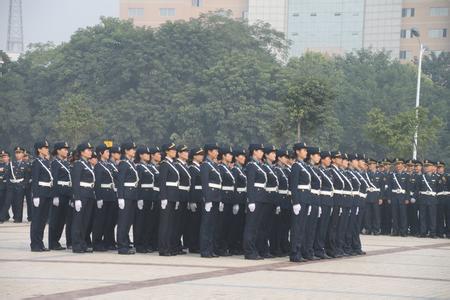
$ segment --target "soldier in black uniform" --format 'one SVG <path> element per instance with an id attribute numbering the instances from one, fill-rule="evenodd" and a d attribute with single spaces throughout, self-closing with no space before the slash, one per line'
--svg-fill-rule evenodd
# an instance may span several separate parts
<path id="1" fill-rule="evenodd" d="M 331 154 L 332 162 L 330 169 L 331 177 L 333 181 L 333 205 L 330 222 L 328 230 L 326 246 L 326 254 L 332 258 L 341 257 L 343 254 L 343 250 L 340 243 L 340 240 L 343 234 L 340 230 L 346 226 L 342 224 L 348 221 L 348 215 L 342 213 L 346 210 L 346 202 L 348 201 L 348 197 L 346 189 L 346 182 L 345 175 L 342 173 L 340 168 L 342 164 L 342 154 L 338 151 L 333 151 Z"/>
<path id="2" fill-rule="evenodd" d="M 5 204 L 6 204 L 6 194 L 7 186 L 6 175 L 6 171 L 9 165 L 9 154 L 6 150 L 1 150 L 0 172 L 0 224 L 4 222 L 5 221 L 9 220 L 9 213 L 8 211 L 7 215 L 3 212 Z M 31 218 L 31 216 L 28 217 Z M 9 211 L 9 206 L 8 209 Z"/>
<path id="3" fill-rule="evenodd" d="M 436 174 L 438 178 L 437 189 L 437 195 L 436 193 L 437 201 L 437 236 L 443 238 L 450 235 L 448 229 L 450 228 L 449 224 L 450 220 L 447 216 L 450 209 L 449 194 L 447 188 L 448 184 L 447 179 L 445 172 L 445 163 L 441 161 L 436 162 L 437 170 Z"/>
<path id="4" fill-rule="evenodd" d="M 116 204 L 117 200 L 116 187 L 114 177 L 114 170 L 109 162 L 110 154 L 109 148 L 105 144 L 101 144 L 96 147 L 96 152 L 98 156 L 98 163 L 94 166 L 95 182 L 95 189 L 96 205 L 94 215 L 93 231 L 92 234 L 93 250 L 96 251 L 103 252 L 115 248 L 114 229 L 115 225 L 113 217 L 117 208 Z"/>
<path id="5" fill-rule="evenodd" d="M 38 252 L 49 251 L 49 249 L 44 247 L 43 238 L 44 231 L 48 216 L 53 194 L 52 190 L 54 182 L 53 181 L 53 177 L 50 168 L 50 163 L 48 159 L 49 153 L 48 149 L 49 145 L 47 141 L 36 142 L 34 146 L 37 156 L 32 165 L 32 181 L 33 207 L 33 213 L 30 230 L 30 234 L 31 244 L 30 242 L 31 251 Z"/>
<path id="6" fill-rule="evenodd" d="M 403 237 L 407 235 L 407 206 L 409 203 L 410 196 L 409 191 L 410 185 L 408 173 L 404 172 L 404 160 L 395 157 L 394 162 L 395 170 L 390 176 L 388 182 L 389 189 L 391 202 L 392 214 L 392 235 L 395 236 L 401 235 Z"/>
<path id="7" fill-rule="evenodd" d="M 308 170 L 311 175 L 311 190 L 310 205 L 308 209 L 305 233 L 305 241 L 303 244 L 302 256 L 308 260 L 318 260 L 319 258 L 314 255 L 314 249 L 313 249 L 316 232 L 317 224 L 318 219 L 321 213 L 321 203 L 320 192 L 322 183 L 322 179 L 319 172 L 318 165 L 320 161 L 320 148 L 316 147 L 308 147 L 307 152 L 308 150 Z"/>
<path id="8" fill-rule="evenodd" d="M 290 197 L 289 184 L 290 171 L 289 160 L 289 154 L 287 150 L 280 150 L 277 151 L 277 163 L 274 168 L 279 182 L 278 186 L 278 190 L 273 228 L 271 233 L 270 246 L 270 251 L 273 256 L 281 257 L 289 255 L 290 248 L 289 237 L 289 233 L 291 218 L 292 206 Z"/>
<path id="9" fill-rule="evenodd" d="M 178 170 L 175 165 L 176 153 L 176 145 L 173 143 L 162 145 L 162 150 L 165 154 L 165 157 L 160 166 L 160 194 L 161 208 L 159 228 L 159 256 L 172 256 L 177 254 L 178 250 L 173 248 L 173 242 L 177 233 L 177 228 L 174 227 L 175 210 L 179 202 L 179 191 L 178 187 L 180 183 L 180 175 Z"/>
<path id="10" fill-rule="evenodd" d="M 342 157 L 341 174 L 343 174 L 342 178 L 343 178 L 345 182 L 345 186 L 343 192 L 343 198 L 342 209 L 338 233 L 338 244 L 339 254 L 344 256 L 348 256 L 353 255 L 351 248 L 351 236 L 350 232 L 352 219 L 352 213 L 356 215 L 356 202 L 354 196 L 359 192 L 358 190 L 359 186 L 354 187 L 353 185 L 356 181 L 352 173 L 348 170 L 349 166 L 349 155 L 343 152 Z"/>
<path id="11" fill-rule="evenodd" d="M 182 248 L 187 248 L 187 244 L 185 246 L 187 229 L 190 224 L 187 223 L 187 216 L 190 197 L 190 192 L 192 179 L 187 165 L 189 157 L 189 148 L 185 145 L 179 145 L 177 148 L 177 159 L 175 165 L 178 171 L 180 177 L 178 189 L 179 189 L 179 200 L 175 207 L 175 215 L 174 219 L 176 231 L 174 238 L 174 249 L 176 250 L 176 254 L 183 255 L 187 253 Z"/>
<path id="12" fill-rule="evenodd" d="M 52 250 L 65 250 L 66 248 L 61 246 L 60 240 L 64 227 L 67 223 L 67 215 L 70 214 L 72 209 L 70 205 L 72 194 L 72 183 L 70 169 L 70 164 L 67 159 L 69 151 L 69 146 L 67 142 L 60 142 L 55 143 L 53 153 L 54 159 L 51 163 L 51 170 L 54 181 L 53 190 L 53 200 L 50 211 L 49 232 L 49 248 Z M 71 239 L 69 237 L 70 232 L 66 225 L 66 241 Z"/>
<path id="13" fill-rule="evenodd" d="M 247 178 L 244 169 L 246 162 L 247 151 L 241 148 L 235 149 L 233 153 L 234 157 L 234 164 L 231 171 L 235 180 L 235 193 L 232 204 L 232 214 L 229 226 L 230 226 L 230 235 L 229 244 L 231 255 L 243 255 L 243 235 L 245 220 L 245 215 L 247 196 Z"/>
<path id="14" fill-rule="evenodd" d="M 201 219 L 202 197 L 202 188 L 200 171 L 200 167 L 204 159 L 204 151 L 201 147 L 196 147 L 190 150 L 190 157 L 191 163 L 189 166 L 189 170 L 191 177 L 191 185 L 189 197 L 188 224 L 188 231 L 186 234 L 186 244 L 189 250 L 189 253 L 200 253 L 200 242 L 199 238 Z"/>
<path id="15" fill-rule="evenodd" d="M 136 146 L 134 142 L 126 142 L 121 145 L 123 160 L 119 163 L 118 186 L 117 185 L 118 193 L 118 204 L 119 208 L 117 230 L 117 235 L 118 253 L 127 255 L 130 254 L 135 254 L 135 250 L 130 248 L 130 243 L 129 232 L 134 222 L 137 205 L 139 185 L 139 175 L 133 160 L 136 152 Z"/>
<path id="16" fill-rule="evenodd" d="M 264 212 L 268 210 L 267 206 L 273 206 L 267 196 L 266 186 L 269 178 L 263 168 L 262 161 L 264 153 L 264 146 L 261 144 L 251 144 L 249 147 L 249 151 L 250 159 L 246 166 L 247 186 L 247 212 L 243 238 L 245 259 L 257 260 L 264 259 L 260 254 L 257 247 L 257 241 L 259 230 L 261 230 L 262 219 Z"/>
<path id="17" fill-rule="evenodd" d="M 91 220 L 96 202 L 94 190 L 95 182 L 95 176 L 94 171 L 89 161 L 92 155 L 92 147 L 90 143 L 82 143 L 77 146 L 77 151 L 79 155 L 79 160 L 75 161 L 71 174 L 74 205 L 72 228 L 72 253 L 80 253 L 91 252 L 94 250 L 88 246 L 87 242 L 89 238 L 87 234 L 89 230 L 88 226 Z"/>
<path id="18" fill-rule="evenodd" d="M 433 171 L 433 162 L 429 160 L 424 160 L 423 165 L 426 171 L 419 177 L 418 184 L 418 196 L 420 208 L 420 237 L 425 237 L 429 230 L 429 236 L 432 238 L 436 238 L 436 227 L 437 201 L 436 194 L 437 196 L 438 179 L 437 175 Z"/>
<path id="19" fill-rule="evenodd" d="M 137 207 L 135 220 L 133 226 L 133 232 L 134 244 L 137 253 L 148 253 L 153 251 L 150 245 L 151 229 L 152 231 L 151 222 L 151 211 L 155 202 L 153 201 L 154 193 L 154 175 L 149 166 L 150 158 L 150 149 L 146 146 L 141 146 L 137 148 L 135 161 L 140 181 L 138 193 Z"/>
<path id="20" fill-rule="evenodd" d="M 311 200 L 311 175 L 308 167 L 304 161 L 307 156 L 307 147 L 305 143 L 296 143 L 293 147 L 294 153 L 295 151 L 296 160 L 291 169 L 291 176 L 289 180 L 292 199 L 293 210 L 291 228 L 291 243 L 290 262 L 302 262 L 306 260 L 302 256 L 301 250 L 305 239 L 305 231 L 307 216 Z"/>
<path id="21" fill-rule="evenodd" d="M 233 214 L 233 207 L 235 192 L 235 179 L 232 171 L 233 149 L 228 146 L 220 147 L 220 152 L 219 154 L 221 163 L 219 163 L 218 168 L 221 174 L 222 182 L 221 202 L 219 204 L 219 213 L 216 228 L 214 252 L 220 256 L 231 256 L 229 243 L 231 232 L 231 218 Z"/>
<path id="22" fill-rule="evenodd" d="M 410 187 L 411 187 L 410 191 L 411 199 L 407 209 L 407 215 L 409 230 L 410 235 L 415 236 L 419 236 L 420 230 L 419 213 L 418 192 L 417 187 L 418 189 L 418 182 L 420 181 L 422 173 L 422 163 L 418 160 L 413 160 L 414 166 L 413 172 L 410 176 Z"/>
<path id="23" fill-rule="evenodd" d="M 382 196 L 383 202 L 380 208 L 381 208 L 380 214 L 381 216 L 381 233 L 385 235 L 390 235 L 392 231 L 392 217 L 391 200 L 390 198 L 391 194 L 389 190 L 389 185 L 388 181 L 391 174 L 391 161 L 386 158 L 381 161 L 384 170 L 382 173 Z"/>
<path id="24" fill-rule="evenodd" d="M 217 216 L 219 212 L 219 207 L 221 199 L 222 178 L 216 162 L 219 152 L 219 146 L 216 144 L 206 144 L 204 147 L 207 156 L 200 168 L 203 200 L 202 207 L 202 217 L 200 229 L 200 251 L 201 257 L 208 258 L 219 257 L 214 251 L 214 244 L 217 221 Z"/>
<path id="25" fill-rule="evenodd" d="M 150 219 L 150 244 L 149 251 L 158 251 L 158 231 L 159 227 L 160 205 L 160 198 L 159 196 L 160 192 L 159 169 L 159 164 L 161 161 L 161 152 L 159 147 L 150 147 L 149 150 L 150 150 L 151 160 L 148 166 L 154 177 L 153 197 L 152 195 L 153 205 L 151 206 Z"/>
<path id="26" fill-rule="evenodd" d="M 381 195 L 382 181 L 382 174 L 376 169 L 377 163 L 376 159 L 368 158 L 368 165 L 369 169 L 364 175 L 368 184 L 367 193 L 366 211 L 365 218 L 365 224 L 366 234 L 378 235 L 380 232 L 380 206 L 382 203 Z"/>
<path id="27" fill-rule="evenodd" d="M 28 175 L 29 169 L 27 164 L 23 160 L 24 153 L 24 149 L 18 146 L 14 148 L 15 156 L 15 160 L 10 162 L 6 168 L 5 178 L 7 183 L 6 199 L 4 204 L 3 209 L 0 213 L 0 219 L 8 222 L 9 216 L 9 208 L 12 207 L 14 223 L 21 223 L 23 216 L 23 205 L 25 193 L 25 188 L 26 182 L 29 177 Z"/>
<path id="28" fill-rule="evenodd" d="M 326 247 L 326 243 L 328 230 L 331 216 L 333 212 L 334 201 L 333 200 L 333 193 L 334 189 L 332 172 L 330 168 L 332 155 L 330 151 L 323 151 L 320 153 L 321 157 L 321 164 L 319 168 L 319 175 L 321 176 L 320 201 L 320 211 L 318 223 L 316 231 L 315 239 L 314 244 L 314 256 L 318 257 L 322 259 L 327 259 L 332 258 L 327 255 L 325 247 Z"/>
<path id="29" fill-rule="evenodd" d="M 25 197 L 27 208 L 27 221 L 31 221 L 32 215 L 32 209 L 33 205 L 32 201 L 31 184 L 32 186 L 31 173 L 31 167 L 32 163 L 31 159 L 30 154 L 27 149 L 24 149 L 24 154 L 23 161 L 26 165 L 27 173 L 26 171 L 25 186 Z"/>
<path id="30" fill-rule="evenodd" d="M 114 179 L 116 199 L 117 199 L 117 195 L 118 177 L 119 174 L 118 167 L 121 160 L 122 153 L 122 149 L 117 145 L 113 145 L 110 149 L 110 158 L 108 162 L 108 167 L 109 166 L 112 173 Z M 117 226 L 119 208 L 118 207 L 118 201 L 113 201 L 111 211 L 112 211 L 111 220 L 111 226 L 107 226 L 109 229 L 108 237 L 109 236 L 111 237 L 107 239 L 112 241 L 112 245 L 108 246 L 108 250 L 117 250 L 117 246 L 115 232 L 116 224 Z"/>

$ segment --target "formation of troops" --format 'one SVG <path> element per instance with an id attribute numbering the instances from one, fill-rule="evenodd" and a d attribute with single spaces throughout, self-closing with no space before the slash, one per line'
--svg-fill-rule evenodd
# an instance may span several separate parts
<path id="1" fill-rule="evenodd" d="M 360 234 L 430 237 L 450 237 L 450 201 L 449 176 L 442 162 L 395 159 L 378 161 L 360 154 L 348 154 L 337 151 L 324 151 L 298 142 L 290 149 L 276 149 L 273 145 L 250 144 L 248 149 L 224 147 L 213 144 L 190 148 L 185 145 L 166 144 L 161 147 L 136 146 L 132 141 L 110 147 L 102 144 L 94 148 L 90 143 L 81 143 L 72 153 L 67 142 L 54 143 L 51 154 L 47 140 L 35 143 L 33 157 L 23 147 L 15 147 L 13 160 L 7 151 L 1 151 L 0 174 L 0 222 L 9 221 L 11 207 L 14 222 L 22 222 L 24 200 L 27 204 L 27 215 L 30 222 L 30 250 L 37 252 L 70 249 L 75 253 L 115 250 L 120 254 L 149 253 L 158 251 L 160 256 L 172 256 L 198 252 L 201 257 L 210 258 L 221 256 L 240 255 L 253 260 L 288 256 L 291 262 L 324 259 L 365 254 L 362 248 Z M 48 223 L 48 249 L 44 245 L 44 229 Z M 66 248 L 59 242 L 65 232 Z"/>

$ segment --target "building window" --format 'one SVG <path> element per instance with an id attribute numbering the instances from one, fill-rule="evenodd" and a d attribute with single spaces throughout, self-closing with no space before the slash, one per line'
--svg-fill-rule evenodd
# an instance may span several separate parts
<path id="1" fill-rule="evenodd" d="M 415 13 L 415 8 L 403 8 L 402 11 L 402 17 L 414 17 Z"/>
<path id="2" fill-rule="evenodd" d="M 406 38 L 410 38 L 413 37 L 411 31 L 411 30 L 402 29 L 401 32 L 400 37 L 404 39 Z"/>
<path id="3" fill-rule="evenodd" d="M 160 8 L 160 16 L 175 16 L 175 8 Z"/>
<path id="4" fill-rule="evenodd" d="M 434 50 L 430 51 L 437 57 L 439 57 L 443 51 L 438 50 L 432 51 Z"/>
<path id="5" fill-rule="evenodd" d="M 318 13 L 314 12 L 310 14 L 310 16 L 314 16 L 314 17 L 318 15 L 316 14 Z"/>
<path id="6" fill-rule="evenodd" d="M 340 16 L 343 14 L 340 12 L 336 12 L 335 11 L 334 16 Z"/>
<path id="7" fill-rule="evenodd" d="M 447 36 L 447 29 L 432 29 L 430 30 L 429 31 L 429 37 L 432 38 L 446 38 Z"/>
<path id="8" fill-rule="evenodd" d="M 128 16 L 131 17 L 139 17 L 144 16 L 144 8 L 128 8 Z"/>
<path id="9" fill-rule="evenodd" d="M 399 54 L 399 58 L 402 60 L 410 59 L 411 57 L 411 51 L 401 50 Z"/>
<path id="10" fill-rule="evenodd" d="M 430 16 L 448 16 L 449 14 L 449 8 L 447 7 L 431 7 L 430 10 Z"/>
<path id="11" fill-rule="evenodd" d="M 200 7 L 203 6 L 203 0 L 192 0 L 192 6 L 196 7 Z"/>
<path id="12" fill-rule="evenodd" d="M 299 15 L 299 13 L 293 13 L 292 17 L 293 16 L 294 17 L 298 17 Z"/>

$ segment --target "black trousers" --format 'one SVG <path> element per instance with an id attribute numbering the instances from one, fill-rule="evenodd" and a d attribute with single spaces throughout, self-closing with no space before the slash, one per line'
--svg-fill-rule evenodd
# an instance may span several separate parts
<path id="1" fill-rule="evenodd" d="M 200 229 L 200 251 L 201 255 L 207 256 L 214 253 L 214 241 L 215 237 L 214 236 L 216 232 L 217 221 L 217 217 L 219 212 L 219 202 L 212 202 L 212 207 L 208 213 L 205 209 L 205 205 L 203 202 L 201 205 L 202 215 Z"/>
<path id="2" fill-rule="evenodd" d="M 376 202 L 367 202 L 366 204 L 365 217 L 365 228 L 369 234 L 372 233 L 376 233 L 380 232 L 380 206 L 378 202 L 378 200 L 374 201 Z"/>
<path id="3" fill-rule="evenodd" d="M 410 232 L 411 235 L 415 235 L 419 234 L 420 230 L 419 213 L 419 206 L 417 202 L 415 203 L 410 203 L 407 207 L 407 213 L 408 225 Z"/>
<path id="4" fill-rule="evenodd" d="M 308 211 L 310 204 L 301 204 L 301 208 L 299 214 L 295 216 L 295 213 L 292 213 L 291 230 L 290 236 L 291 238 L 291 248 L 290 259 L 300 259 L 302 256 L 302 251 L 303 245 L 305 241 L 305 233 L 306 223 Z"/>
<path id="5" fill-rule="evenodd" d="M 427 233 L 429 229 L 430 236 L 435 236 L 436 234 L 436 225 L 437 209 L 437 205 L 433 203 L 421 203 L 420 206 L 419 210 L 420 216 L 420 234 L 423 236 L 427 234 Z"/>
<path id="6" fill-rule="evenodd" d="M 173 223 L 174 229 L 171 249 L 172 248 L 176 252 L 180 251 L 184 248 L 185 236 L 187 221 L 187 207 L 188 203 L 184 201 L 180 201 L 178 207 L 174 211 L 174 215 L 172 225 Z"/>
<path id="7" fill-rule="evenodd" d="M 51 249 L 60 245 L 60 240 L 64 227 L 67 223 L 67 217 L 71 212 L 72 208 L 70 205 L 70 197 L 61 195 L 59 198 L 59 205 L 54 207 L 53 202 L 53 198 L 50 210 L 49 233 L 48 240 L 49 238 L 49 248 Z M 66 231 L 66 242 L 67 240 L 67 229 Z"/>
<path id="8" fill-rule="evenodd" d="M 3 216 L 5 215 L 4 211 L 4 207 L 6 204 L 6 186 L 4 186 L 4 187 L 0 189 L 0 222 L 9 220 L 9 214 L 8 212 L 8 216 Z M 8 209 L 9 211 L 9 206 Z"/>
<path id="9" fill-rule="evenodd" d="M 0 215 L 0 219 L 5 221 L 9 220 L 9 208 L 12 207 L 13 216 L 14 222 L 22 222 L 23 216 L 23 207 L 25 192 L 25 187 L 21 184 L 11 184 L 7 186 L 5 202 L 2 211 Z"/>
<path id="10" fill-rule="evenodd" d="M 303 244 L 302 256 L 308 259 L 312 258 L 314 255 L 314 247 L 313 249 L 318 220 L 318 216 L 319 206 L 315 204 L 312 204 L 308 210 L 305 233 L 305 241 Z"/>
<path id="11" fill-rule="evenodd" d="M 269 241 L 274 218 L 275 214 L 275 208 L 274 204 L 270 203 L 263 203 L 262 207 L 261 205 L 262 210 L 260 218 L 260 223 L 258 227 L 257 238 L 256 244 L 258 253 L 262 257 L 266 256 L 270 253 L 269 248 Z"/>
<path id="12" fill-rule="evenodd" d="M 337 205 L 332 206 L 332 210 L 329 222 L 325 245 L 326 253 L 331 256 L 334 256 L 339 253 L 338 249 L 337 240 L 338 228 L 340 220 L 340 212 L 341 206 Z"/>
<path id="13" fill-rule="evenodd" d="M 247 208 L 244 232 L 243 237 L 243 241 L 244 255 L 247 257 L 258 257 L 259 255 L 257 246 L 257 242 L 259 231 L 261 227 L 261 223 L 264 213 L 267 209 L 266 207 L 272 204 L 267 203 L 255 202 L 255 210 L 252 212 Z"/>
<path id="14" fill-rule="evenodd" d="M 128 252 L 130 245 L 130 241 L 129 234 L 131 227 L 133 224 L 135 219 L 135 215 L 137 207 L 137 200 L 131 200 L 125 198 L 125 207 L 122 209 L 119 208 L 118 214 L 117 235 L 118 252 Z"/>
<path id="15" fill-rule="evenodd" d="M 321 207 L 321 213 L 319 216 L 314 243 L 314 255 L 320 257 L 326 254 L 325 248 L 327 239 L 327 235 L 332 214 L 333 210 L 333 206 L 323 205 Z"/>
<path id="16" fill-rule="evenodd" d="M 291 224 L 291 217 L 292 210 L 291 206 L 286 208 L 281 208 L 279 214 L 275 214 L 272 227 L 270 241 L 270 254 L 277 256 L 281 256 L 289 254 L 290 250 L 289 233 L 290 228 Z"/>
<path id="17" fill-rule="evenodd" d="M 241 254 L 243 250 L 243 235 L 245 223 L 245 219 L 246 215 L 245 216 L 246 204 L 239 204 L 239 209 L 237 214 L 232 214 L 230 218 L 230 222 L 228 226 L 230 227 L 229 241 L 228 242 L 230 250 L 233 254 Z"/>
<path id="18" fill-rule="evenodd" d="M 148 200 L 144 200 L 143 209 L 136 208 L 136 213 L 133 226 L 133 237 L 134 245 L 137 251 L 147 251 L 150 247 L 150 234 L 151 228 L 150 224 L 151 218 L 151 211 L 153 207 L 154 202 Z"/>
<path id="19" fill-rule="evenodd" d="M 187 215 L 187 220 L 188 227 L 187 225 L 186 240 L 186 245 L 190 252 L 196 252 L 200 251 L 200 228 L 202 213 L 202 203 L 197 201 L 197 207 L 195 211 L 188 210 Z"/>
<path id="20" fill-rule="evenodd" d="M 436 231 L 439 236 L 443 236 L 444 234 L 448 236 L 450 232 L 449 230 L 450 228 L 449 224 L 450 220 L 450 196 L 437 196 L 438 203 L 437 206 L 437 216 Z"/>
<path id="21" fill-rule="evenodd" d="M 216 228 L 215 238 L 214 245 L 214 252 L 219 255 L 224 254 L 228 252 L 230 248 L 229 243 L 231 232 L 231 228 L 232 208 L 233 205 L 230 203 L 224 203 L 224 207 L 222 212 L 218 212 Z"/>
<path id="22" fill-rule="evenodd" d="M 387 235 L 391 234 L 392 228 L 392 213 L 391 204 L 387 201 L 390 201 L 388 199 L 384 199 L 381 208 L 380 212 L 381 226 L 381 233 Z"/>
<path id="23" fill-rule="evenodd" d="M 346 236 L 349 224 L 351 208 L 347 207 L 341 207 L 339 210 L 339 220 L 338 229 L 336 237 L 337 243 L 337 254 L 343 254 L 346 248 Z"/>
<path id="24" fill-rule="evenodd" d="M 354 251 L 358 251 L 362 248 L 361 244 L 360 235 L 360 226 L 362 219 L 361 208 L 358 206 L 352 206 L 349 221 L 346 233 L 346 245 L 344 249 L 345 252 L 350 253 Z"/>
<path id="25" fill-rule="evenodd" d="M 168 201 L 167 205 L 164 209 L 160 208 L 160 217 L 158 239 L 158 248 L 160 254 L 170 254 L 175 252 L 175 249 L 171 248 L 173 247 L 174 234 L 176 233 L 176 229 L 174 225 L 175 209 L 175 202 Z"/>
<path id="26" fill-rule="evenodd" d="M 32 250 L 43 249 L 44 247 L 43 239 L 44 231 L 47 221 L 49 212 L 49 208 L 51 204 L 52 198 L 50 197 L 40 197 L 39 203 L 38 207 L 33 207 L 33 215 L 30 230 L 30 238 L 31 242 L 30 246 Z"/>
<path id="27" fill-rule="evenodd" d="M 108 249 L 110 247 L 115 246 L 114 230 L 115 226 L 115 215 L 117 215 L 117 200 L 109 200 L 107 201 L 103 200 L 103 204 L 102 208 L 98 208 L 97 204 L 95 205 L 93 226 L 92 235 L 93 248 L 96 250 Z"/>
<path id="28" fill-rule="evenodd" d="M 87 249 L 88 245 L 86 241 L 88 239 L 87 235 L 89 231 L 89 224 L 93 216 L 94 210 L 96 203 L 95 199 L 81 199 L 82 206 L 79 212 L 75 210 L 77 209 L 73 208 L 72 234 L 72 251 L 84 251 Z"/>
<path id="29" fill-rule="evenodd" d="M 149 248 L 153 251 L 157 251 L 158 249 L 158 235 L 160 219 L 160 212 L 161 208 L 160 205 L 160 201 L 153 201 L 153 208 L 151 209 L 150 216 L 150 234 L 149 241 L 150 245 Z"/>
<path id="30" fill-rule="evenodd" d="M 391 199 L 392 219 L 392 232 L 396 234 L 407 235 L 407 206 L 405 203 L 406 199 L 404 194 L 394 194 Z"/>
<path id="31" fill-rule="evenodd" d="M 32 217 L 32 212 L 33 206 L 31 188 L 31 184 L 27 184 L 25 187 L 25 198 L 27 206 L 27 220 L 30 221 L 31 221 Z"/>

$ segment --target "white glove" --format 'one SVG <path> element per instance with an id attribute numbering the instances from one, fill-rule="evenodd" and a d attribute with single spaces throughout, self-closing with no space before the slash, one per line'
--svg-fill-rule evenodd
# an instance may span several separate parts
<path id="1" fill-rule="evenodd" d="M 98 209 L 101 209 L 103 206 L 103 200 L 97 200 L 97 205 Z"/>
<path id="2" fill-rule="evenodd" d="M 82 203 L 81 200 L 75 200 L 75 209 L 77 212 L 81 212 L 80 211 L 82 207 Z"/>
<path id="3" fill-rule="evenodd" d="M 333 211 L 333 207 L 331 207 L 330 212 L 330 216 L 332 216 Z"/>
<path id="4" fill-rule="evenodd" d="M 234 205 L 233 206 L 233 215 L 237 215 L 239 211 L 239 206 L 240 205 L 236 204 Z"/>
<path id="5" fill-rule="evenodd" d="M 342 208 L 340 208 L 339 215 L 340 217 L 343 211 Z"/>
<path id="6" fill-rule="evenodd" d="M 57 207 L 59 206 L 59 197 L 54 197 L 53 200 L 53 205 Z"/>
<path id="7" fill-rule="evenodd" d="M 33 198 L 33 203 L 35 207 L 39 207 L 40 199 L 41 198 L 36 197 L 38 198 Z"/>
<path id="8" fill-rule="evenodd" d="M 70 201 L 69 204 L 73 209 L 74 207 L 74 202 L 72 201 Z"/>
<path id="9" fill-rule="evenodd" d="M 118 205 L 121 210 L 123 210 L 125 207 L 125 200 L 123 199 L 118 199 Z"/>
<path id="10" fill-rule="evenodd" d="M 254 212 L 256 207 L 256 204 L 255 203 L 250 203 L 248 206 L 249 210 L 251 211 L 249 212 Z"/>
<path id="11" fill-rule="evenodd" d="M 137 206 L 139 210 L 142 210 L 144 206 L 144 201 L 142 200 L 138 200 L 137 202 Z"/>
<path id="12" fill-rule="evenodd" d="M 311 212 L 312 208 L 311 204 L 308 209 L 308 211 L 307 215 L 309 216 Z"/>
<path id="13" fill-rule="evenodd" d="M 293 210 L 295 215 L 299 215 L 299 213 L 301 209 L 301 205 L 300 204 L 296 204 L 294 205 L 293 206 Z"/>
<path id="14" fill-rule="evenodd" d="M 360 214 L 359 213 L 359 207 L 357 207 L 356 210 L 356 215 Z"/>
<path id="15" fill-rule="evenodd" d="M 219 211 L 222 212 L 223 212 L 224 208 L 224 204 L 225 203 L 221 202 L 219 204 Z"/>
<path id="16" fill-rule="evenodd" d="M 275 213 L 277 214 L 275 215 L 279 215 L 281 211 L 281 210 L 280 206 L 277 206 L 276 209 Z"/>
<path id="17" fill-rule="evenodd" d="M 411 198 L 411 200 L 410 200 L 412 204 L 416 203 L 416 199 L 415 198 Z"/>
<path id="18" fill-rule="evenodd" d="M 212 202 L 208 202 L 206 203 L 205 204 L 205 210 L 206 212 L 210 212 L 212 207 Z"/>
<path id="19" fill-rule="evenodd" d="M 168 202 L 168 200 L 161 200 L 161 207 L 163 210 L 166 209 Z"/>
<path id="20" fill-rule="evenodd" d="M 179 206 L 179 201 L 177 201 L 175 205 L 175 210 L 178 210 Z"/>
<path id="21" fill-rule="evenodd" d="M 196 212 L 197 208 L 197 204 L 195 203 L 190 203 L 189 205 L 190 209 L 192 212 Z"/>

